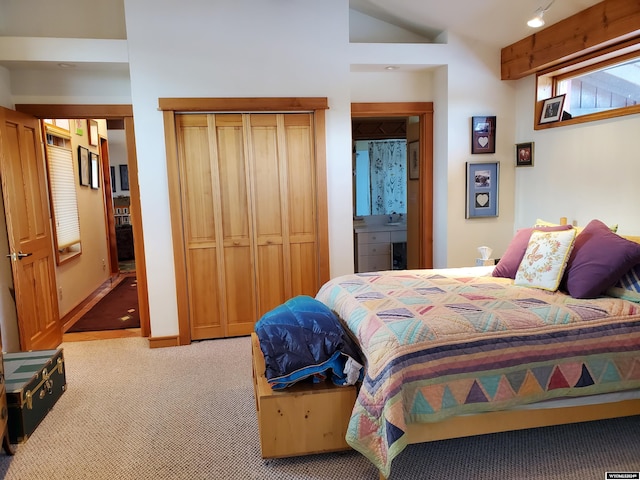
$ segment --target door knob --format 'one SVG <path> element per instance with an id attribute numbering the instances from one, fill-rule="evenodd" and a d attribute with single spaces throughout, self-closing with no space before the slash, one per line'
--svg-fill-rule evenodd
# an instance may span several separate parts
<path id="1" fill-rule="evenodd" d="M 10 254 L 6 255 L 6 257 L 11 258 L 11 260 L 15 261 L 16 260 L 20 260 L 25 257 L 31 256 L 33 254 L 31 253 L 25 253 L 21 252 L 15 253 L 17 252 L 13 252 Z"/>

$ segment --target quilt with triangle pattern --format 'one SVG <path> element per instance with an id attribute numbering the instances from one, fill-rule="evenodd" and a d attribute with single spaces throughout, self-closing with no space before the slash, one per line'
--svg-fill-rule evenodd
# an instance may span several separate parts
<path id="1" fill-rule="evenodd" d="M 378 272 L 340 276 L 323 285 L 316 297 L 335 312 L 358 342 L 366 361 L 366 372 L 347 432 L 347 443 L 370 459 L 385 476 L 389 476 L 392 459 L 407 446 L 406 425 L 413 422 L 435 422 L 454 415 L 491 411 L 553 398 L 588 395 L 640 388 L 640 304 L 606 296 L 591 300 L 575 299 L 563 293 L 516 286 L 511 279 L 469 275 L 470 269 L 443 269 Z"/>

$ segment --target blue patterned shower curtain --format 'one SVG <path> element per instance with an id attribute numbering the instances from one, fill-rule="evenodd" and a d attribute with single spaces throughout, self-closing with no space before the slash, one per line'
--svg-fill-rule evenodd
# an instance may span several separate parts
<path id="1" fill-rule="evenodd" d="M 373 141 L 369 142 L 372 215 L 379 215 L 395 213 L 406 213 L 407 160 L 405 140 L 386 140 L 384 141 Z"/>

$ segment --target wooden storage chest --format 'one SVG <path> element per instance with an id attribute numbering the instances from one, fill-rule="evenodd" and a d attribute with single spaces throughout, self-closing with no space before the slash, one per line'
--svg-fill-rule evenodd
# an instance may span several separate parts
<path id="1" fill-rule="evenodd" d="M 319 384 L 298 384 L 282 390 L 272 390 L 265 377 L 265 364 L 257 335 L 253 332 L 252 337 L 253 376 L 262 458 L 274 458 L 346 450 L 350 448 L 345 439 L 346 431 L 357 394 L 355 386 L 338 387 L 329 381 Z"/>

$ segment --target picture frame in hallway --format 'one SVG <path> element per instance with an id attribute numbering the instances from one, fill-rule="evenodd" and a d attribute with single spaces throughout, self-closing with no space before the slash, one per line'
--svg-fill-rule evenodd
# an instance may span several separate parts
<path id="1" fill-rule="evenodd" d="M 485 217 L 497 217 L 499 200 L 498 196 L 499 192 L 499 162 L 466 162 L 466 211 L 465 218 L 469 219 Z"/>
<path id="2" fill-rule="evenodd" d="M 91 120 L 87 120 L 88 124 L 88 133 L 89 145 L 93 146 L 97 146 L 99 141 L 98 134 L 98 123 L 96 120 L 90 119 Z"/>
<path id="3" fill-rule="evenodd" d="M 472 116 L 471 135 L 471 154 L 484 154 L 495 153 L 496 135 L 496 116 Z"/>
<path id="4" fill-rule="evenodd" d="M 90 152 L 90 162 L 91 184 L 91 189 L 98 189 L 100 185 L 99 180 L 100 173 L 99 160 L 99 155 L 93 152 Z"/>
<path id="5" fill-rule="evenodd" d="M 90 186 L 90 168 L 89 151 L 86 147 L 78 146 L 78 157 L 79 179 L 79 184 L 82 186 Z"/>
<path id="6" fill-rule="evenodd" d="M 117 188 L 116 187 L 116 178 L 115 167 L 110 165 L 111 188 L 113 193 L 115 193 Z"/>
<path id="7" fill-rule="evenodd" d="M 128 166 L 129 165 L 119 165 L 120 179 L 120 186 L 121 190 L 126 191 L 130 190 L 129 189 Z"/>
<path id="8" fill-rule="evenodd" d="M 418 180 L 420 171 L 419 141 L 414 141 L 409 143 L 408 158 L 409 166 L 408 164 L 409 176 L 409 180 Z"/>

